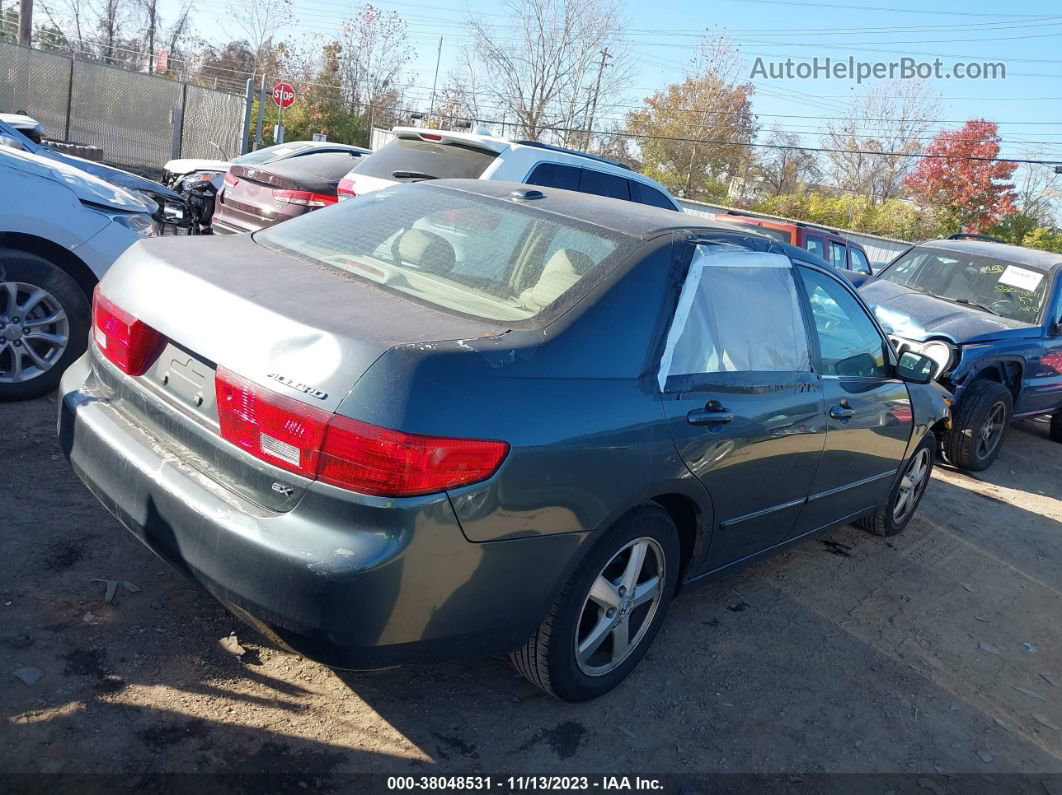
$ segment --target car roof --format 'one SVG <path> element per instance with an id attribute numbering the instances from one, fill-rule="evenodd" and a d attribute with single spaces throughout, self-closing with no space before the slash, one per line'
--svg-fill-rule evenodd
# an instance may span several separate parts
<path id="1" fill-rule="evenodd" d="M 507 138 L 483 133 L 454 131 L 428 128 L 404 127 L 395 127 L 391 130 L 400 138 L 417 138 L 431 140 L 440 140 L 443 144 L 448 142 L 474 144 L 499 154 L 507 149 L 515 149 L 524 147 L 565 156 L 575 157 L 624 171 L 627 175 L 639 177 L 644 180 L 657 184 L 651 179 L 639 174 L 624 163 L 582 151 L 537 141 Z"/>
<path id="2" fill-rule="evenodd" d="M 324 151 L 305 154 L 298 157 L 284 158 L 261 165 L 242 165 L 242 168 L 286 177 L 297 180 L 311 178 L 329 180 L 338 180 L 348 172 L 357 159 L 352 157 L 352 153 L 345 151 Z"/>
<path id="3" fill-rule="evenodd" d="M 1003 243 L 975 240 L 940 239 L 922 242 L 913 248 L 926 247 L 1001 259 L 1018 264 L 1025 264 L 1048 270 L 1055 268 L 1062 264 L 1062 254 Z"/>
<path id="4" fill-rule="evenodd" d="M 766 240 L 770 238 L 690 214 L 655 207 L 625 200 L 550 187 L 532 186 L 521 183 L 487 180 L 448 179 L 416 183 L 421 186 L 451 189 L 498 199 L 509 199 L 516 195 L 540 194 L 541 198 L 521 200 L 521 204 L 605 228 L 624 235 L 647 240 L 666 232 L 679 230 L 708 231 L 760 238 Z M 806 255 L 802 250 L 790 247 Z"/>

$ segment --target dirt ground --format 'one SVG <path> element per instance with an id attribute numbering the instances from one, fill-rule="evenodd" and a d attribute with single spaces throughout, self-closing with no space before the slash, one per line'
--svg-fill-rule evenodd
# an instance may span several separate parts
<path id="1" fill-rule="evenodd" d="M 497 659 L 357 674 L 337 672 L 274 648 L 152 555 L 104 511 L 76 479 L 60 454 L 54 431 L 54 401 L 0 405 L 0 771 L 149 774 L 172 772 L 262 772 L 299 777 L 354 772 L 416 773 L 715 772 L 1062 773 L 1062 447 L 1050 441 L 1042 422 L 1015 425 L 997 465 L 977 479 L 939 468 L 918 515 L 904 534 L 888 542 L 847 527 L 680 596 L 652 650 L 627 683 L 595 703 L 569 706 L 544 696 Z M 248 651 L 242 662 L 218 646 L 234 630 Z M 30 686 L 12 674 L 28 667 L 44 674 Z M 119 584 L 116 605 L 104 604 L 107 579 Z"/>

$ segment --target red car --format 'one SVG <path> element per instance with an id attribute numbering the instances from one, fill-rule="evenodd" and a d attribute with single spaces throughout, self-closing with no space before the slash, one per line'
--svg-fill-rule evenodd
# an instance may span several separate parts
<path id="1" fill-rule="evenodd" d="M 717 220 L 732 224 L 748 225 L 757 227 L 759 232 L 773 238 L 805 249 L 828 261 L 836 268 L 871 275 L 871 266 L 865 251 L 861 245 L 845 238 L 826 228 L 807 225 L 799 222 L 789 222 L 727 213 L 716 215 Z"/>
<path id="2" fill-rule="evenodd" d="M 212 224 L 214 232 L 222 234 L 255 231 L 337 202 L 337 187 L 340 180 L 353 166 L 361 154 L 352 151 L 314 153 L 263 165 L 233 165 L 225 176 L 223 188 L 217 194 Z"/>

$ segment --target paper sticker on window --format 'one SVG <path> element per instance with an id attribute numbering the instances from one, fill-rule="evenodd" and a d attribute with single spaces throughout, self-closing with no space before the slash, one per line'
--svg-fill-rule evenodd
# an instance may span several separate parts
<path id="1" fill-rule="evenodd" d="M 998 280 L 999 284 L 1015 287 L 1031 292 L 1036 290 L 1043 278 L 1043 274 L 1038 272 L 1025 269 L 1011 265 L 1007 267 Z"/>

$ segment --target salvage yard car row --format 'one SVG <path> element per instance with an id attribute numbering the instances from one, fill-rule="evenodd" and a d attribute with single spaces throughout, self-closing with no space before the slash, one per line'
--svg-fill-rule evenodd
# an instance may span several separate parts
<path id="1" fill-rule="evenodd" d="M 60 389 L 60 438 L 74 471 L 133 534 L 254 626 L 304 655 L 337 667 L 361 668 L 507 652 L 518 671 L 546 691 L 571 702 L 594 698 L 617 686 L 643 658 L 678 590 L 848 522 L 885 537 L 905 529 L 925 493 L 938 449 L 952 463 L 976 470 L 992 463 L 1012 415 L 1052 414 L 1062 403 L 1058 264 L 1052 256 L 983 241 L 935 241 L 915 247 L 867 283 L 806 249 L 759 234 L 753 226 L 710 222 L 682 213 L 664 188 L 616 163 L 528 141 L 485 145 L 482 136 L 407 128 L 378 153 L 358 156 L 346 200 L 295 216 L 259 202 L 255 234 L 146 239 L 123 254 L 93 289 L 91 332 L 69 340 L 87 352 L 65 370 Z M 232 167 L 215 207 L 308 187 L 271 183 L 301 157 L 273 165 Z M 236 190 L 244 180 L 263 187 L 244 195 Z"/>

